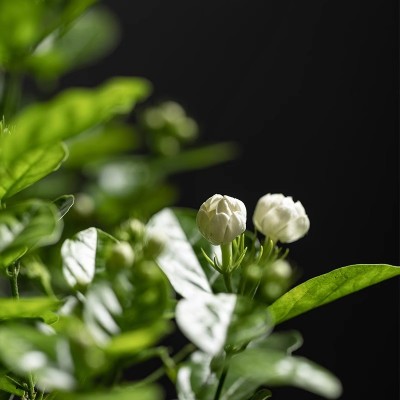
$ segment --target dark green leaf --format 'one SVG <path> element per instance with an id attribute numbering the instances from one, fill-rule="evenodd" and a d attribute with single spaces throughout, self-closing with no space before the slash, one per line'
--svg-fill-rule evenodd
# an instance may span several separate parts
<path id="1" fill-rule="evenodd" d="M 285 352 L 289 355 L 301 347 L 303 343 L 303 339 L 301 335 L 298 331 L 292 330 L 293 331 L 279 332 L 274 332 L 266 338 L 261 338 L 250 343 L 249 348 L 263 348 L 277 350 Z"/>
<path id="2" fill-rule="evenodd" d="M 100 127 L 78 136 L 67 142 L 69 150 L 69 156 L 65 164 L 68 167 L 80 167 L 86 164 L 102 161 L 118 154 L 134 150 L 138 147 L 138 136 L 136 131 L 130 126 L 119 123 L 112 123 Z"/>
<path id="3" fill-rule="evenodd" d="M 194 149 L 186 150 L 171 157 L 161 157 L 156 159 L 150 163 L 150 166 L 155 173 L 163 176 L 177 173 L 183 171 L 202 169 L 234 159 L 237 155 L 238 149 L 233 143 L 221 143 Z"/>
<path id="4" fill-rule="evenodd" d="M 0 391 L 4 391 L 18 396 L 22 396 L 24 394 L 24 390 L 18 387 L 19 385 L 10 378 L 5 372 L 1 371 L 0 378 Z"/>
<path id="5" fill-rule="evenodd" d="M 295 287 L 286 293 L 277 300 L 268 308 L 277 324 L 343 297 L 383 281 L 400 275 L 400 267 L 383 264 L 357 264 L 336 269 L 327 273 L 313 278 Z"/>
<path id="6" fill-rule="evenodd" d="M 228 376 L 230 375 L 247 379 L 259 385 L 278 386 L 292 386 L 300 388 L 330 399 L 336 399 L 342 394 L 342 386 L 340 382 L 331 372 L 311 361 L 305 358 L 288 356 L 286 353 L 274 350 L 260 349 L 247 349 L 231 358 Z"/>
<path id="7" fill-rule="evenodd" d="M 38 200 L 30 200 L 0 211 L 0 267 L 7 267 L 21 255 L 30 249 L 54 243 L 59 239 L 62 227 L 62 221 L 59 221 L 59 216 L 57 208 L 54 204 Z"/>
<path id="8" fill-rule="evenodd" d="M 85 13 L 64 29 L 57 32 L 48 37 L 40 44 L 32 55 L 28 59 L 25 66 L 38 77 L 54 79 L 65 73 L 69 70 L 79 68 L 96 60 L 110 51 L 115 45 L 119 35 L 118 28 L 116 21 L 111 13 L 101 8 L 94 8 Z"/>

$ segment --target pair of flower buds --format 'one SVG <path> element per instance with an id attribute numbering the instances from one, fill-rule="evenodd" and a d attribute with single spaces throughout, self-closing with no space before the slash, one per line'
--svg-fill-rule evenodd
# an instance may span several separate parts
<path id="1" fill-rule="evenodd" d="M 268 193 L 258 200 L 253 216 L 253 222 L 256 229 L 274 242 L 291 243 L 303 237 L 308 231 L 310 226 L 310 222 L 303 206 L 299 201 L 294 202 L 292 197 L 281 194 L 274 194 Z M 204 202 L 201 206 L 198 212 L 196 222 L 201 233 L 208 241 L 214 245 L 224 245 L 232 242 L 235 238 L 243 233 L 246 228 L 247 211 L 243 202 L 235 198 L 225 195 L 215 194 Z"/>

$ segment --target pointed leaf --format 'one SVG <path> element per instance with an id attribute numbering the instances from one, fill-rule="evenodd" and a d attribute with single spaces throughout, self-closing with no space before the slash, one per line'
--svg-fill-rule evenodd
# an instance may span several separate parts
<path id="1" fill-rule="evenodd" d="M 306 312 L 380 282 L 400 275 L 400 267 L 383 264 L 357 264 L 336 269 L 327 273 L 313 278 L 295 287 L 276 300 L 268 309 L 272 314 L 276 324 L 283 322 Z"/>
<path id="2" fill-rule="evenodd" d="M 0 391 L 4 391 L 18 396 L 22 396 L 24 394 L 24 390 L 23 389 L 18 387 L 17 383 L 12 380 L 5 372 L 1 371 L 0 380 Z"/>
<path id="3" fill-rule="evenodd" d="M 261 349 L 247 349 L 231 358 L 228 374 L 229 376 L 245 378 L 259 385 L 276 386 L 292 386 L 300 388 L 330 399 L 336 399 L 342 394 L 342 386 L 339 380 L 329 371 L 315 363 L 303 357 L 292 357 L 283 352 L 273 350 Z"/>
<path id="4" fill-rule="evenodd" d="M 59 239 L 62 227 L 62 221 L 59 221 L 57 208 L 54 204 L 39 200 L 30 200 L 0 211 L 0 267 L 5 268 L 27 251 L 34 248 L 54 243 Z"/>
<path id="5" fill-rule="evenodd" d="M 184 297 L 193 298 L 194 296 L 212 292 L 207 278 L 194 252 L 192 247 L 185 234 L 177 218 L 171 209 L 166 208 L 154 215 L 149 221 L 147 226 L 149 230 L 159 231 L 165 235 L 168 239 L 164 250 L 157 259 L 158 264 L 168 278 L 175 291 Z"/>

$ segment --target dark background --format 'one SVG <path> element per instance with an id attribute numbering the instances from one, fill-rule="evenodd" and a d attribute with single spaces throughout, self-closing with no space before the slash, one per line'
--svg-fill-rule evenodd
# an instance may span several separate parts
<path id="1" fill-rule="evenodd" d="M 345 0 L 281 0 L 125 1 L 103 1 L 117 16 L 121 25 L 121 42 L 115 51 L 99 63 L 65 77 L 63 84 L 92 86 L 114 75 L 144 76 L 154 84 L 153 99 L 171 99 L 180 102 L 201 127 L 200 144 L 234 140 L 242 151 L 236 160 L 205 170 L 180 175 L 175 180 L 182 190 L 179 205 L 197 208 L 207 198 L 215 193 L 228 194 L 245 202 L 250 216 L 259 197 L 268 192 L 282 193 L 302 202 L 310 218 L 311 228 L 306 238 L 290 245 L 291 254 L 303 272 L 302 281 L 335 268 L 356 263 L 378 263 L 399 264 L 399 166 L 398 1 Z M 296 353 L 307 357 L 328 368 L 340 378 L 344 387 L 343 400 L 372 399 L 399 400 L 399 280 L 395 278 L 381 283 L 282 324 L 279 329 L 299 329 L 306 343 Z M 321 398 L 299 389 L 282 389 L 274 390 L 274 399 L 317 399 Z"/>

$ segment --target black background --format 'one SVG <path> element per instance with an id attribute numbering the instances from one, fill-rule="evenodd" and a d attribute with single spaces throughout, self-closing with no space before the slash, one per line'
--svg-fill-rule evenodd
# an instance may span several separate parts
<path id="1" fill-rule="evenodd" d="M 144 76 L 154 84 L 153 99 L 170 99 L 180 102 L 201 127 L 200 144 L 234 140 L 242 150 L 238 159 L 204 170 L 180 175 L 174 180 L 182 187 L 179 205 L 197 208 L 207 198 L 215 193 L 228 194 L 245 202 L 250 217 L 259 197 L 268 192 L 282 193 L 302 202 L 310 218 L 311 228 L 306 237 L 290 245 L 291 254 L 303 272 L 301 281 L 348 264 L 377 263 L 399 264 L 399 169 L 398 2 L 391 0 L 302 0 L 284 0 L 122 1 L 104 1 L 120 20 L 122 37 L 118 48 L 98 64 L 66 76 L 62 85 L 95 85 L 114 75 Z M 306 356 L 331 370 L 341 379 L 344 389 L 343 400 L 372 399 L 399 400 L 399 280 L 395 278 L 381 283 L 282 324 L 279 329 L 296 328 L 303 334 L 305 342 L 297 354 Z M 299 389 L 281 389 L 274 390 L 276 400 L 321 398 Z M 167 400 L 173 399 L 174 394 L 167 394 Z"/>

